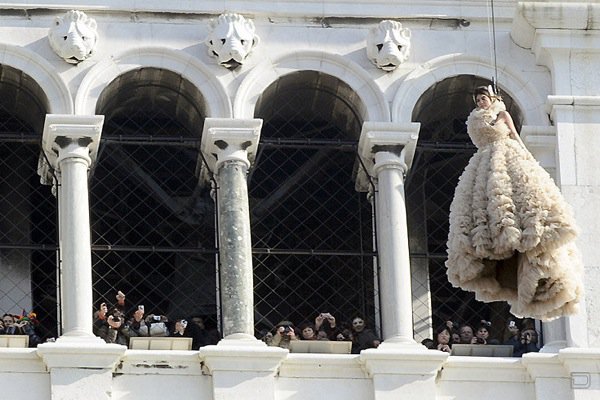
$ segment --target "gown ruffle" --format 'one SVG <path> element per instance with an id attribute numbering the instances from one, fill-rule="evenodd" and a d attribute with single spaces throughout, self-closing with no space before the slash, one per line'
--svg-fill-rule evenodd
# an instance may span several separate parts
<path id="1" fill-rule="evenodd" d="M 448 246 L 447 274 L 450 284 L 475 293 L 477 299 L 485 302 L 506 301 L 511 305 L 511 313 L 517 316 L 548 320 L 577 312 L 582 293 L 582 264 L 574 242 L 577 235 L 572 212 L 551 177 L 538 163 L 521 142 L 510 137 L 510 130 L 504 122 L 495 123 L 498 113 L 505 109 L 502 101 L 496 100 L 488 110 L 474 109 L 467 120 L 468 133 L 478 150 L 471 158 L 459 180 L 450 209 L 450 224 Z"/>

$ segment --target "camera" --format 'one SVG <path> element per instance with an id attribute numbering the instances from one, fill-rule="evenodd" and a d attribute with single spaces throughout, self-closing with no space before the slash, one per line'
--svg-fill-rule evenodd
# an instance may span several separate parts
<path id="1" fill-rule="evenodd" d="M 476 339 L 476 343 L 479 344 L 485 344 L 485 343 L 484 339 L 480 338 L 477 337 Z"/>
<path id="2" fill-rule="evenodd" d="M 159 315 L 154 315 L 153 318 L 154 321 L 159 321 L 161 320 L 161 316 Z"/>
<path id="3" fill-rule="evenodd" d="M 120 322 L 120 317 L 118 316 L 113 316 L 113 322 L 118 322 L 116 323 Z"/>
<path id="4" fill-rule="evenodd" d="M 282 333 L 285 334 L 287 334 L 291 332 L 292 331 L 292 327 L 288 325 L 289 326 L 283 326 L 283 328 L 284 328 Z"/>

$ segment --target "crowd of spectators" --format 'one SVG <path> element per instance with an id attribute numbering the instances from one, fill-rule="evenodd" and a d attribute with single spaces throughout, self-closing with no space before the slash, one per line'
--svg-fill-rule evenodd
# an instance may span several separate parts
<path id="1" fill-rule="evenodd" d="M 220 339 L 220 335 L 216 328 L 210 329 L 206 327 L 204 317 L 199 315 L 190 316 L 186 318 L 179 317 L 171 319 L 167 316 L 156 313 L 146 313 L 145 305 L 137 304 L 131 307 L 127 305 L 125 294 L 118 290 L 116 297 L 116 303 L 110 307 L 106 302 L 102 302 L 94 313 L 94 334 L 109 343 L 128 345 L 130 337 L 187 337 L 192 338 L 192 350 L 196 350 L 203 346 L 217 344 Z"/>
<path id="2" fill-rule="evenodd" d="M 356 354 L 363 350 L 371 348 L 377 348 L 381 342 L 381 340 L 374 330 L 367 327 L 365 320 L 362 316 L 355 316 L 349 322 L 339 323 L 333 315 L 329 313 L 319 313 L 315 318 L 314 323 L 311 321 L 305 321 L 297 326 L 290 321 L 285 320 L 278 323 L 273 330 L 263 330 L 260 334 L 260 339 L 269 345 L 289 349 L 290 343 L 295 340 L 318 340 L 341 341 L 348 341 L 352 342 L 352 353 Z"/>
<path id="3" fill-rule="evenodd" d="M 513 346 L 513 357 L 520 357 L 526 353 L 539 351 L 538 342 L 538 333 L 535 328 L 534 321 L 528 318 L 521 320 L 510 318 L 503 327 L 495 332 L 492 328 L 492 324 L 490 321 L 480 320 L 475 329 L 470 324 L 447 321 L 435 330 L 435 335 L 433 339 L 427 338 L 421 342 L 425 347 L 450 353 L 454 344 L 489 345 L 509 345 Z"/>
<path id="4" fill-rule="evenodd" d="M 128 345 L 130 337 L 192 337 L 192 349 L 196 350 L 203 346 L 217 344 L 221 337 L 216 327 L 210 328 L 206 327 L 204 317 L 200 315 L 171 319 L 165 315 L 151 313 L 147 314 L 144 305 L 127 306 L 125 294 L 118 290 L 115 304 L 110 306 L 103 301 L 94 313 L 94 334 L 108 343 Z M 447 321 L 436 328 L 433 339 L 425 339 L 421 342 L 426 348 L 451 353 L 453 344 L 490 345 L 513 345 L 513 356 L 519 357 L 526 353 L 539 351 L 538 342 L 538 333 L 533 320 L 511 318 L 499 329 L 493 329 L 491 321 L 481 320 L 475 325 Z M 382 341 L 374 330 L 368 327 L 363 317 L 357 315 L 347 322 L 339 323 L 332 314 L 325 312 L 318 314 L 313 321 L 305 321 L 298 325 L 286 320 L 279 322 L 273 329 L 261 331 L 258 337 L 270 346 L 289 348 L 292 340 L 313 340 L 346 341 L 352 342 L 351 351 L 355 355 L 366 349 L 377 348 Z M 36 347 L 42 340 L 36 331 L 37 320 L 35 313 L 26 314 L 24 311 L 22 315 L 4 314 L 0 323 L 0 335 L 28 335 L 30 347 Z"/>

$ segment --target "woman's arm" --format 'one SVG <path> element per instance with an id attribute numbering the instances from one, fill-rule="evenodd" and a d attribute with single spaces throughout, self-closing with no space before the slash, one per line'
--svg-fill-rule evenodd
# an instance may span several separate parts
<path id="1" fill-rule="evenodd" d="M 526 148 L 519 135 L 514 124 L 514 122 L 510 114 L 506 111 L 500 111 L 497 117 L 496 122 L 497 123 L 502 121 L 506 124 L 509 129 L 510 133 L 509 132 L 509 137 L 518 142 L 524 148 Z"/>

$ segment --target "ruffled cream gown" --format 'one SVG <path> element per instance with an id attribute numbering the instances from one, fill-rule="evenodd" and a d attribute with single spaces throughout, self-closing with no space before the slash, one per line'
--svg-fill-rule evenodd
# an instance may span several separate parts
<path id="1" fill-rule="evenodd" d="M 474 109 L 467 120 L 468 133 L 478 149 L 469 162 L 459 180 L 450 209 L 450 226 L 448 242 L 447 274 L 450 282 L 456 287 L 475 292 L 478 301 L 507 301 L 511 306 L 511 313 L 517 316 L 548 320 L 577 312 L 577 305 L 583 292 L 581 280 L 582 266 L 575 244 L 576 230 L 571 211 L 551 177 L 537 162 L 521 142 L 509 137 L 509 127 L 504 122 L 494 123 L 499 112 L 505 109 L 504 103 L 496 100 L 488 110 Z"/>

